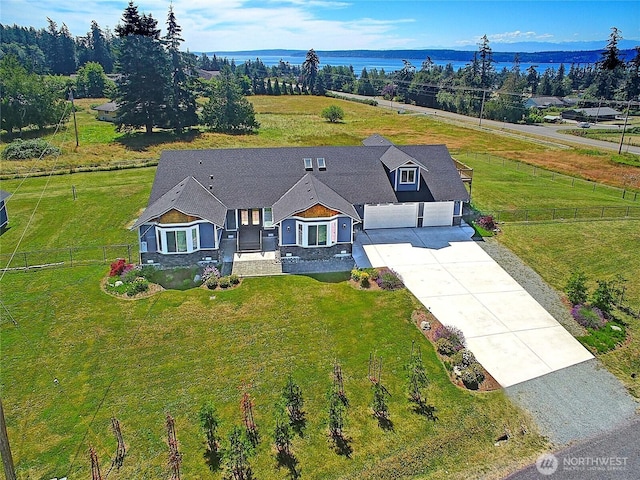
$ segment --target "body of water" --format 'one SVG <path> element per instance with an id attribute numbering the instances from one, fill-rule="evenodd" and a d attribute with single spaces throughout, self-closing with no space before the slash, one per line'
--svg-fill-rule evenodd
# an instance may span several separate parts
<path id="1" fill-rule="evenodd" d="M 364 57 L 327 57 L 320 56 L 320 68 L 326 65 L 337 66 L 352 66 L 356 75 L 359 76 L 365 67 L 369 71 L 375 68 L 379 71 L 383 69 L 387 74 L 401 69 L 404 65 L 402 59 L 390 58 Z M 305 56 L 259 56 L 258 58 L 267 66 L 277 65 L 281 60 L 292 65 L 300 65 L 305 61 Z M 559 63 L 544 63 L 540 64 L 520 63 L 520 69 L 522 73 L 532 65 L 535 65 L 538 72 L 543 73 L 548 67 L 557 70 L 560 65 Z M 438 60 L 433 64 L 445 66 L 451 62 L 454 72 L 467 66 L 469 62 Z M 248 60 L 256 61 L 256 57 L 251 57 L 227 54 L 226 58 L 235 60 L 236 65 L 241 65 Z M 514 64 L 511 62 L 494 62 L 494 69 L 499 72 L 504 68 L 511 69 Z M 424 58 L 407 58 L 416 69 L 420 70 Z M 570 65 L 565 64 L 565 68 L 568 70 Z"/>

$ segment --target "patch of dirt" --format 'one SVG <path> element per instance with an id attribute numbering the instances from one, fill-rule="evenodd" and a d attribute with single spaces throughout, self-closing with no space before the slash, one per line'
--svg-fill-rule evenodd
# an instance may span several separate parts
<path id="1" fill-rule="evenodd" d="M 426 310 L 421 309 L 413 311 L 411 317 L 412 321 L 423 334 L 435 347 L 435 333 L 442 324 L 432 313 Z M 481 364 L 485 379 L 478 388 L 472 391 L 492 391 L 501 389 L 502 387 Z M 465 386 L 461 379 L 457 378 L 452 371 L 447 370 L 451 382 L 463 389 L 472 390 Z M 436 348 L 436 353 L 443 364 L 448 361 L 448 357 L 441 355 Z M 423 321 L 429 322 L 430 326 L 430 330 L 424 330 L 420 327 Z"/>

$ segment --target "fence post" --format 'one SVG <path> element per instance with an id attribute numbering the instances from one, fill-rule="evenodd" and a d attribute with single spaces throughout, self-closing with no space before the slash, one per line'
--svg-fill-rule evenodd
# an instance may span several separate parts
<path id="1" fill-rule="evenodd" d="M 629 217 L 630 208 L 631 207 L 627 206 L 626 213 L 626 217 Z"/>
<path id="2" fill-rule="evenodd" d="M 578 208 L 576 207 L 574 211 L 574 219 L 578 218 L 577 217 Z"/>
<path id="3" fill-rule="evenodd" d="M 528 210 L 529 209 L 525 210 L 525 222 L 528 222 Z"/>
<path id="4" fill-rule="evenodd" d="M 131 245 L 129 244 L 127 244 L 128 258 L 128 263 L 132 263 L 131 258 Z"/>
<path id="5" fill-rule="evenodd" d="M 594 181 L 593 188 L 593 190 L 591 191 L 595 192 L 596 186 L 597 185 Z"/>
<path id="6" fill-rule="evenodd" d="M 572 180 L 572 185 L 570 186 L 574 187 L 575 181 L 575 177 L 573 177 Z"/>
<path id="7" fill-rule="evenodd" d="M 604 216 L 604 213 L 605 207 L 603 206 L 601 210 L 601 218 L 605 217 Z"/>
<path id="8" fill-rule="evenodd" d="M 107 261 L 106 251 L 106 247 L 104 246 L 102 247 L 103 253 L 103 263 L 106 263 Z"/>
<path id="9" fill-rule="evenodd" d="M 625 199 L 626 191 L 626 187 L 624 190 L 623 188 L 622 199 Z"/>
<path id="10" fill-rule="evenodd" d="M 73 266 L 73 247 L 70 247 L 69 250 L 70 260 L 70 264 L 72 268 Z"/>
<path id="11" fill-rule="evenodd" d="M 29 265 L 28 267 L 27 253 L 25 251 L 23 254 L 25 269 L 28 269 Z"/>
<path id="12" fill-rule="evenodd" d="M 536 176 L 536 172 L 537 168 L 535 165 L 533 171 L 533 176 Z"/>
<path id="13" fill-rule="evenodd" d="M 553 210 L 552 220 L 555 220 L 556 216 L 556 210 L 554 207 Z"/>

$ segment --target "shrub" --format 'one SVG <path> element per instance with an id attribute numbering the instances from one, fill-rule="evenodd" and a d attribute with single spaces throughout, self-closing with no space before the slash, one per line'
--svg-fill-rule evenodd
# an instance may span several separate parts
<path id="1" fill-rule="evenodd" d="M 573 318 L 581 325 L 586 328 L 598 329 L 604 326 L 606 323 L 602 312 L 599 308 L 586 305 L 575 305 L 571 311 Z"/>
<path id="2" fill-rule="evenodd" d="M 450 341 L 452 346 L 455 351 L 458 351 L 466 347 L 466 341 L 463 333 L 458 327 L 441 325 L 434 331 L 434 339 L 436 342 L 440 339 L 444 338 Z"/>
<path id="3" fill-rule="evenodd" d="M 402 282 L 395 272 L 389 270 L 382 273 L 377 280 L 377 284 L 383 289 L 388 290 L 395 290 L 404 287 Z"/>
<path id="4" fill-rule="evenodd" d="M 377 281 L 380 275 L 380 272 L 375 268 L 367 268 L 363 270 L 368 274 L 371 281 Z"/>
<path id="5" fill-rule="evenodd" d="M 213 290 L 217 287 L 219 282 L 218 278 L 214 276 L 211 276 L 204 282 L 207 288 Z"/>
<path id="6" fill-rule="evenodd" d="M 230 277 L 221 277 L 219 280 L 219 286 L 224 289 L 228 288 L 231 286 L 231 282 L 229 278 Z"/>
<path id="7" fill-rule="evenodd" d="M 152 265 L 143 265 L 140 267 L 139 274 L 140 276 L 146 278 L 147 280 L 151 280 L 151 279 L 155 274 L 157 272 L 157 268 Z"/>
<path id="8" fill-rule="evenodd" d="M 492 216 L 480 216 L 476 222 L 479 226 L 486 230 L 491 231 L 493 231 L 496 227 L 494 220 Z"/>
<path id="9" fill-rule="evenodd" d="M 586 303 L 588 296 L 588 292 L 586 284 L 587 278 L 583 272 L 577 270 L 572 272 L 565 287 L 565 291 L 569 300 L 572 305 L 576 305 Z"/>
<path id="10" fill-rule="evenodd" d="M 591 304 L 595 307 L 599 308 L 607 317 L 610 314 L 614 304 L 615 298 L 615 283 L 602 280 L 597 280 L 598 286 L 592 294 L 591 299 Z"/>
<path id="11" fill-rule="evenodd" d="M 476 362 L 474 362 L 464 369 L 461 374 L 461 378 L 466 387 L 470 389 L 477 389 L 480 384 L 484 381 L 484 373 L 480 364 Z"/>
<path id="12" fill-rule="evenodd" d="M 231 285 L 237 285 L 240 283 L 240 279 L 238 275 L 234 274 L 233 274 L 229 276 L 229 280 Z"/>
<path id="13" fill-rule="evenodd" d="M 18 160 L 38 158 L 51 155 L 59 155 L 62 151 L 42 139 L 37 139 L 27 140 L 17 139 L 10 143 L 2 152 L 1 157 L 6 160 Z"/>
<path id="14" fill-rule="evenodd" d="M 126 265 L 125 259 L 121 258 L 120 258 L 115 261 L 111 263 L 111 266 L 109 276 L 112 277 L 116 276 L 120 276 L 124 269 L 125 269 Z"/>
<path id="15" fill-rule="evenodd" d="M 355 281 L 359 282 L 361 277 L 362 271 L 358 269 L 353 269 L 351 272 L 351 278 Z"/>
<path id="16" fill-rule="evenodd" d="M 439 353 L 443 355 L 448 356 L 453 355 L 455 352 L 454 346 L 451 341 L 447 338 L 439 338 L 435 343 L 436 348 Z"/>
<path id="17" fill-rule="evenodd" d="M 470 350 L 465 349 L 461 349 L 454 354 L 451 358 L 452 365 L 459 367 L 461 370 L 467 368 L 474 363 L 478 363 L 477 362 L 474 355 Z"/>
<path id="18" fill-rule="evenodd" d="M 370 282 L 369 278 L 370 278 L 369 274 L 366 272 L 362 272 L 360 276 L 360 283 L 361 287 L 366 288 L 367 288 L 370 286 Z"/>
<path id="19" fill-rule="evenodd" d="M 214 277 L 216 279 L 220 278 L 220 273 L 218 269 L 214 266 L 209 266 L 205 267 L 202 274 L 201 273 L 201 278 L 203 283 L 206 283 L 209 278 Z"/>
<path id="20" fill-rule="evenodd" d="M 336 123 L 344 118 L 344 112 L 342 108 L 336 105 L 331 105 L 321 111 L 321 116 L 327 120 L 332 123 Z"/>
<path id="21" fill-rule="evenodd" d="M 128 296 L 134 296 L 139 293 L 147 291 L 149 287 L 148 281 L 144 278 L 138 276 L 135 280 L 127 284 L 127 288 L 126 292 Z"/>

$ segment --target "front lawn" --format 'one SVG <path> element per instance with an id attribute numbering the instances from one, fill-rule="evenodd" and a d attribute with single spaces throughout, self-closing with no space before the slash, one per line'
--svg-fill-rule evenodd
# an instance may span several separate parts
<path id="1" fill-rule="evenodd" d="M 2 316 L 2 397 L 19 478 L 90 477 L 89 447 L 95 447 L 104 474 L 116 449 L 109 418 L 118 417 L 128 451 L 122 469 L 109 473 L 112 479 L 162 478 L 167 473 L 166 413 L 175 417 L 184 478 L 211 477 L 204 456 L 204 437 L 199 428 L 198 411 L 204 402 L 211 399 L 220 414 L 223 438 L 241 421 L 239 403 L 243 388 L 251 393 L 261 441 L 251 461 L 256 479 L 284 478 L 288 471 L 277 469 L 271 437 L 276 401 L 290 373 L 303 390 L 307 423 L 303 436 L 293 439 L 293 451 L 304 478 L 393 478 L 416 475 L 426 478 L 499 477 L 519 463 L 533 460 L 546 444 L 526 414 L 515 408 L 502 392 L 471 393 L 453 385 L 431 346 L 411 321 L 415 299 L 406 291 L 356 290 L 346 281 L 327 283 L 305 276 L 287 276 L 244 280 L 238 289 L 214 292 L 200 287 L 185 291 L 165 290 L 148 298 L 128 302 L 105 294 L 99 286 L 109 267 L 95 266 L 5 274 L 2 287 L 3 302 L 12 317 Z M 345 432 L 354 454 L 348 459 L 333 452 L 328 441 L 326 394 L 331 384 L 334 360 L 341 363 L 346 393 L 350 401 Z M 413 412 L 407 400 L 404 369 L 414 341 L 420 347 L 431 384 L 426 391 L 428 403 L 436 407 L 436 422 Z M 388 400 L 392 430 L 382 430 L 370 413 L 371 386 L 366 374 L 371 353 L 383 359 L 382 382 L 391 394 Z M 512 439 L 497 448 L 494 444 L 508 429 Z"/>

